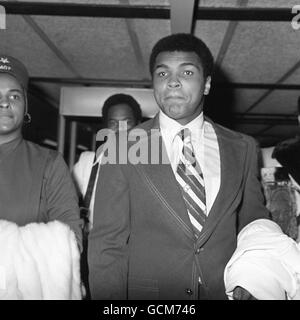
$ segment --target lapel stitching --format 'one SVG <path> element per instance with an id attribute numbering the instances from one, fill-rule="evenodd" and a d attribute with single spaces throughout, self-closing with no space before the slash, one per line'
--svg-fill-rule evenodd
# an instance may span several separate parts
<path id="1" fill-rule="evenodd" d="M 194 243 L 195 239 L 195 238 L 193 233 L 187 224 L 178 216 L 174 210 L 164 198 L 159 191 L 148 177 L 137 167 L 136 168 L 145 179 L 149 188 L 159 199 L 163 204 L 164 206 L 172 216 L 176 219 L 178 225 L 179 224 L 183 228 L 185 232 Z"/>

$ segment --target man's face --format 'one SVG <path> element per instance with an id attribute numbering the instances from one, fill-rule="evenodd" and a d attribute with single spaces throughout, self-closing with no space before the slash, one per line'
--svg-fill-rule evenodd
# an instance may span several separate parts
<path id="1" fill-rule="evenodd" d="M 107 128 L 117 131 L 124 130 L 125 128 L 125 124 L 127 124 L 127 129 L 129 130 L 136 126 L 137 124 L 132 110 L 131 107 L 126 104 L 121 103 L 110 107 L 108 111 L 107 122 Z"/>
<path id="2" fill-rule="evenodd" d="M 23 121 L 25 109 L 25 99 L 23 90 L 21 86 L 17 80 L 13 76 L 4 73 L 0 74 L 0 135 L 6 135 L 15 132 L 19 131 L 20 133 Z"/>
<path id="3" fill-rule="evenodd" d="M 193 52 L 173 51 L 175 52 L 162 52 L 157 56 L 154 67 L 153 76 L 153 81 L 154 95 L 159 107 L 166 115 L 184 125 L 188 123 L 195 118 L 202 112 L 203 106 L 203 96 L 209 93 L 211 77 L 204 79 L 202 65 L 198 56 Z"/>

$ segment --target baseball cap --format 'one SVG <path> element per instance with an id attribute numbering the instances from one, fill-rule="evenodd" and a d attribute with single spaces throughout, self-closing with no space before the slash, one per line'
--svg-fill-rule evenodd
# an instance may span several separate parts
<path id="1" fill-rule="evenodd" d="M 27 70 L 23 63 L 21 62 L 17 59 L 11 56 L 5 55 L 0 53 L 0 73 L 6 73 L 10 74 L 17 79 L 22 86 L 27 90 L 28 85 L 29 77 Z"/>

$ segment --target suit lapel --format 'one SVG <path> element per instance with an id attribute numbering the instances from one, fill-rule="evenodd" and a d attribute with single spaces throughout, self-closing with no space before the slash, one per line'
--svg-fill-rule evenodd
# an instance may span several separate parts
<path id="1" fill-rule="evenodd" d="M 145 177 L 152 190 L 161 201 L 168 215 L 169 213 L 174 218 L 190 239 L 195 240 L 191 224 L 181 192 L 180 188 L 175 177 L 167 156 L 167 152 L 161 135 L 159 131 L 155 131 L 159 133 L 159 153 L 161 157 L 159 164 L 152 164 L 138 165 L 137 168 Z M 151 147 L 150 139 L 151 135 L 151 129 L 159 129 L 158 115 L 153 120 L 153 124 L 150 129 L 148 127 L 148 147 L 149 153 L 148 163 L 150 163 Z"/>
<path id="2" fill-rule="evenodd" d="M 190 238 L 194 240 L 194 236 L 191 223 L 187 213 L 186 207 L 179 188 L 178 184 L 174 176 L 171 166 L 166 164 L 162 165 L 143 165 L 141 168 L 148 179 L 147 180 L 149 185 L 151 189 L 160 200 L 162 204 L 166 211 L 166 213 L 170 215 L 185 232 L 188 236 Z"/>
<path id="3" fill-rule="evenodd" d="M 221 179 L 220 188 L 209 214 L 200 236 L 197 241 L 199 245 L 207 239 L 219 221 L 231 204 L 239 190 L 242 180 L 243 169 L 246 153 L 246 144 L 243 140 L 231 135 L 225 130 L 211 122 L 215 130 L 217 136 L 220 154 L 221 172 Z M 170 209 L 174 214 L 174 219 L 179 219 L 182 223 L 182 228 L 190 239 L 195 239 L 191 222 L 188 216 L 185 204 L 178 184 L 170 164 L 147 165 L 138 165 L 137 168 L 146 178 L 148 183 L 152 185 L 156 194 L 160 199 L 165 207 Z M 159 123 L 157 115 L 147 127 L 140 126 L 148 131 L 148 140 L 151 136 L 151 129 L 159 129 Z M 166 154 L 166 150 L 160 134 L 161 143 L 160 144 L 160 154 Z M 147 144 L 150 146 L 150 139 Z"/>
<path id="4" fill-rule="evenodd" d="M 207 239 L 219 221 L 231 204 L 240 188 L 244 170 L 243 168 L 247 150 L 246 143 L 241 139 L 233 137 L 228 137 L 225 131 L 212 123 L 214 127 L 217 137 L 219 146 L 221 169 L 221 179 L 220 188 L 209 214 L 200 236 L 197 241 L 199 244 Z"/>

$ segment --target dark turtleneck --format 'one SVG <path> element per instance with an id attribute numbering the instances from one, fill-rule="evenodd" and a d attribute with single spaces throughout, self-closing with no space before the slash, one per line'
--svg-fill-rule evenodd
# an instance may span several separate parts
<path id="1" fill-rule="evenodd" d="M 22 140 L 22 138 L 21 136 L 14 139 L 9 142 L 1 144 L 0 145 L 0 163 L 1 163 L 3 159 L 13 151 L 19 144 Z"/>

